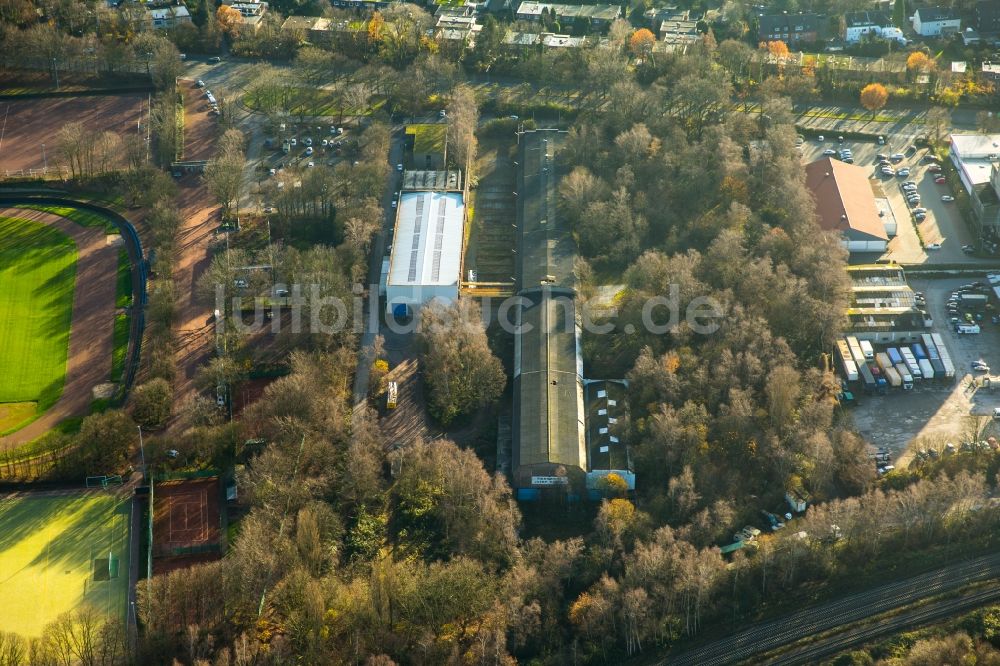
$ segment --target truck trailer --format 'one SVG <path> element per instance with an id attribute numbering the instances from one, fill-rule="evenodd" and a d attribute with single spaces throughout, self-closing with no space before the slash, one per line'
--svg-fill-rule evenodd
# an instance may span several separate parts
<path id="1" fill-rule="evenodd" d="M 859 342 L 862 353 L 865 359 L 870 361 L 874 359 L 874 350 L 872 345 L 870 341 L 866 340 L 860 340 Z"/>
<path id="2" fill-rule="evenodd" d="M 911 390 L 913 387 L 913 379 L 905 363 L 899 363 L 894 367 L 900 376 L 903 390 Z"/>
<path id="3" fill-rule="evenodd" d="M 921 337 L 929 360 L 935 372 L 935 376 L 939 378 L 944 378 L 945 369 L 939 353 L 931 335 L 929 334 L 923 334 Z"/>
<path id="4" fill-rule="evenodd" d="M 842 339 L 837 342 L 837 350 L 844 376 L 847 381 L 857 381 L 859 377 L 857 365 L 854 361 L 846 340 Z"/>
<path id="5" fill-rule="evenodd" d="M 890 365 L 882 370 L 889 384 L 894 388 L 900 388 L 902 385 L 902 380 L 896 369 Z"/>
<path id="6" fill-rule="evenodd" d="M 886 352 L 889 358 L 893 365 L 895 365 L 903 362 L 903 359 L 897 348 L 889 347 Z"/>
<path id="7" fill-rule="evenodd" d="M 955 376 L 955 368 L 950 356 L 950 353 L 945 345 L 942 336 L 935 332 L 931 337 L 940 357 L 944 370 L 944 378 L 954 380 Z"/>
<path id="8" fill-rule="evenodd" d="M 868 365 L 863 363 L 858 366 L 859 372 L 864 390 L 868 394 L 874 394 L 877 390 L 877 386 L 873 375 Z"/>
<path id="9" fill-rule="evenodd" d="M 919 366 L 914 355 L 909 347 L 901 347 L 900 352 L 903 357 L 904 364 L 905 364 L 914 380 L 917 380 L 921 378 L 921 374 Z"/>
<path id="10" fill-rule="evenodd" d="M 934 378 L 935 374 L 932 366 L 928 359 L 920 359 L 918 362 L 922 375 L 925 380 L 931 380 Z"/>
<path id="11" fill-rule="evenodd" d="M 918 361 L 922 359 L 927 359 L 928 357 L 927 353 L 922 344 L 916 343 L 911 346 L 911 349 L 915 357 Z"/>
<path id="12" fill-rule="evenodd" d="M 859 342 L 855 336 L 848 336 L 846 339 L 852 358 L 859 367 L 865 363 L 866 359 Z"/>
<path id="13" fill-rule="evenodd" d="M 963 293 L 960 297 L 960 301 L 963 306 L 970 309 L 984 309 L 988 302 L 988 298 L 986 294 L 968 293 Z"/>

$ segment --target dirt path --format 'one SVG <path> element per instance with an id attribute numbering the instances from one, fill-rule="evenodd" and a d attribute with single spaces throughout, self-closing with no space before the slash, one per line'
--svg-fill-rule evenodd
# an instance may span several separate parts
<path id="1" fill-rule="evenodd" d="M 54 406 L 25 428 L 0 439 L 0 450 L 33 440 L 51 429 L 64 419 L 87 414 L 93 398 L 93 387 L 110 379 L 113 344 L 113 323 L 115 314 L 116 278 L 118 246 L 108 245 L 104 228 L 82 227 L 64 218 L 45 212 L 14 208 L 0 209 L 0 216 L 15 217 L 39 222 L 54 227 L 74 240 L 78 252 L 72 311 L 72 319 L 64 387 L 61 396 Z"/>
<path id="2" fill-rule="evenodd" d="M 213 307 L 195 298 L 198 279 L 211 263 L 210 245 L 216 240 L 215 229 L 219 226 L 218 206 L 204 184 L 200 174 L 186 174 L 178 180 L 179 189 L 178 202 L 183 221 L 179 234 L 180 254 L 175 265 L 173 278 L 178 299 L 175 325 L 177 376 L 175 383 L 175 406 L 183 404 L 197 392 L 193 380 L 198 368 L 209 360 L 214 350 L 214 327 L 209 321 Z M 208 159 L 213 155 L 218 134 L 218 124 L 207 112 L 207 106 L 202 99 L 203 92 L 188 81 L 181 81 L 185 96 L 185 160 Z"/>
<path id="3" fill-rule="evenodd" d="M 214 348 L 214 326 L 209 322 L 213 307 L 198 300 L 195 295 L 198 279 L 211 263 L 210 246 L 215 239 L 215 230 L 218 226 L 217 207 L 212 204 L 211 197 L 197 175 L 189 175 L 182 179 L 178 201 L 184 221 L 180 231 L 180 254 L 175 265 L 173 277 L 178 298 L 175 325 L 177 376 L 175 383 L 175 405 L 179 405 L 197 393 L 192 381 L 198 368 L 209 360 Z"/>

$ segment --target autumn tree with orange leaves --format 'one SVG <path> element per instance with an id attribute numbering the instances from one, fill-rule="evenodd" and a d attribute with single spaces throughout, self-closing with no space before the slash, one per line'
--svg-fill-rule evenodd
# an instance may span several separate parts
<path id="1" fill-rule="evenodd" d="M 787 59 L 790 54 L 790 51 L 786 43 L 780 40 L 776 40 L 770 41 L 763 45 L 771 56 L 780 61 Z"/>
<path id="2" fill-rule="evenodd" d="M 634 55 L 641 56 L 646 55 L 651 51 L 655 41 L 655 37 L 650 30 L 643 28 L 634 32 L 629 40 L 629 48 Z"/>
<path id="3" fill-rule="evenodd" d="M 876 83 L 871 83 L 863 88 L 860 94 L 860 101 L 863 107 L 872 112 L 872 118 L 874 119 L 878 110 L 882 109 L 886 104 L 888 100 L 888 92 L 884 85 Z"/>
<path id="4" fill-rule="evenodd" d="M 243 22 L 243 18 L 241 12 L 228 5 L 219 5 L 216 16 L 217 22 L 220 27 L 224 32 L 232 37 L 236 36 Z"/>

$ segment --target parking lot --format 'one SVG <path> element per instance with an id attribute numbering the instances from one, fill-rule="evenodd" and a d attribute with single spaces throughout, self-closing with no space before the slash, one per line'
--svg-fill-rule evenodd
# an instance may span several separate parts
<path id="1" fill-rule="evenodd" d="M 884 146 L 872 141 L 845 140 L 842 144 L 836 136 L 825 136 L 822 142 L 810 137 L 802 145 L 802 163 L 809 163 L 824 157 L 823 151 L 848 148 L 853 152 L 854 164 L 869 170 L 869 177 L 878 182 L 885 196 L 889 201 L 897 221 L 897 236 L 890 240 L 887 253 L 878 258 L 905 264 L 976 263 L 977 259 L 967 256 L 961 246 L 973 243 L 973 239 L 964 224 L 956 205 L 942 201 L 941 196 L 949 193 L 947 185 L 939 185 L 934 182 L 934 173 L 928 170 L 929 164 L 922 160 L 928 149 L 914 146 L 910 141 L 900 142 L 889 135 Z M 920 206 L 927 209 L 926 219 L 918 224 L 923 243 L 916 233 L 911 212 L 900 186 L 905 181 L 914 181 L 921 198 Z M 893 164 L 893 169 L 910 168 L 910 175 L 903 177 L 886 177 L 880 173 L 876 156 L 880 153 L 887 155 L 902 152 L 904 159 Z M 937 250 L 925 250 L 923 244 L 938 243 L 942 246 Z M 861 260 L 870 261 L 876 257 L 860 255 Z"/>
<path id="2" fill-rule="evenodd" d="M 1000 405 L 1000 392 L 984 387 L 986 373 L 972 372 L 972 362 L 981 359 L 989 365 L 996 382 L 1000 382 L 1000 326 L 990 323 L 991 311 L 985 311 L 979 335 L 958 335 L 949 324 L 946 304 L 950 294 L 958 287 L 974 280 L 967 278 L 942 280 L 911 280 L 912 289 L 926 294 L 928 312 L 933 316 L 934 326 L 929 332 L 940 333 L 955 365 L 956 375 L 954 384 L 935 380 L 917 384 L 912 391 L 895 390 L 884 396 L 862 396 L 853 413 L 855 424 L 861 434 L 876 446 L 890 448 L 897 468 L 906 464 L 910 455 L 904 453 L 910 441 L 915 441 L 915 449 L 934 448 L 940 451 L 949 441 L 957 444 L 975 438 L 979 428 L 979 439 L 991 435 L 1000 436 L 1000 425 L 992 419 L 993 408 Z"/>

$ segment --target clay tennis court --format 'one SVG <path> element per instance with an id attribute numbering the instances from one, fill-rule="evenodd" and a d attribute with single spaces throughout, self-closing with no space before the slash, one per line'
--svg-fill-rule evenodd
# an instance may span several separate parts
<path id="1" fill-rule="evenodd" d="M 220 524 L 219 481 L 217 477 L 203 479 L 162 481 L 154 485 L 154 518 L 153 533 L 155 558 L 190 554 L 202 549 L 208 550 L 220 544 Z"/>
<path id="2" fill-rule="evenodd" d="M 25 169 L 41 169 L 45 166 L 52 168 L 62 164 L 56 147 L 58 130 L 70 122 L 81 122 L 86 129 L 98 131 L 110 131 L 123 136 L 128 132 L 139 133 L 145 138 L 148 106 L 148 94 L 137 94 L 67 97 L 9 101 L 0 101 L 0 173 Z M 136 124 L 141 122 L 141 131 Z"/>

